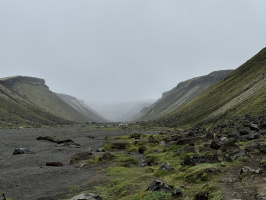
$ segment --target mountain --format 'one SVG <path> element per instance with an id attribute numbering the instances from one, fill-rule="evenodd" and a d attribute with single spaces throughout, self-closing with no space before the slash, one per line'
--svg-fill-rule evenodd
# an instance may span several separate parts
<path id="1" fill-rule="evenodd" d="M 21 111 L 25 109 L 25 107 L 29 109 L 26 113 L 31 115 L 29 117 L 25 116 L 25 119 L 29 119 L 29 121 L 35 121 L 30 111 L 34 110 L 42 116 L 44 121 L 49 121 L 56 118 L 55 123 L 56 121 L 61 122 L 88 122 L 97 121 L 92 117 L 90 118 L 72 107 L 56 95 L 56 94 L 49 90 L 49 87 L 45 84 L 45 80 L 43 79 L 33 77 L 21 76 L 14 76 L 0 79 L 1 87 L 1 97 L 6 99 L 1 102 L 2 106 L 7 108 L 2 110 L 2 112 L 6 112 L 5 118 L 9 116 L 9 106 L 13 107 L 12 106 L 11 102 L 16 101 L 15 107 L 19 111 L 15 114 L 22 117 L 18 117 L 22 119 L 25 113 L 21 113 Z M 13 100 L 7 100 L 11 98 Z M 46 112 L 46 115 L 42 114 Z M 48 118 L 43 117 L 47 116 Z"/>
<path id="2" fill-rule="evenodd" d="M 56 116 L 37 106 L 28 101 L 14 91 L 3 85 L 2 82 L 5 80 L 1 79 L 0 82 L 0 127 L 9 128 L 13 128 L 21 126 L 33 126 L 46 125 L 69 124 L 73 124 L 73 122 L 66 120 Z"/>
<path id="3" fill-rule="evenodd" d="M 176 110 L 161 120 L 173 126 L 178 125 L 195 125 L 217 122 L 221 120 L 226 120 L 245 115 L 256 115 L 265 114 L 266 108 L 266 47 L 245 63 L 239 67 L 227 76 L 203 92 L 194 99 Z"/>
<path id="4" fill-rule="evenodd" d="M 194 78 L 180 83 L 173 89 L 162 94 L 162 98 L 161 98 L 149 107 L 144 108 L 134 119 L 134 121 L 141 121 L 152 120 L 157 119 L 166 115 L 190 101 L 219 80 L 227 75 L 234 70 L 222 70 L 220 71 L 216 71 L 204 76 Z"/>
<path id="5" fill-rule="evenodd" d="M 57 93 L 55 94 L 62 99 L 65 102 L 76 110 L 80 113 L 87 117 L 90 120 L 88 121 L 103 122 L 107 122 L 107 120 L 100 116 L 97 112 L 93 110 L 88 106 L 85 104 L 83 100 L 79 100 L 74 97 L 73 97 L 69 95 Z"/>

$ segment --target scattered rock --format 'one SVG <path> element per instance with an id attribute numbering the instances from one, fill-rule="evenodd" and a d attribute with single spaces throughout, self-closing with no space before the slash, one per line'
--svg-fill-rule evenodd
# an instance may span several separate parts
<path id="1" fill-rule="evenodd" d="M 6 199 L 5 195 L 0 193 L 0 200 L 6 200 Z"/>
<path id="2" fill-rule="evenodd" d="M 91 193 L 84 193 L 82 194 L 81 194 L 70 199 L 71 200 L 103 200 L 102 197 L 99 196 L 99 195 Z"/>
<path id="3" fill-rule="evenodd" d="M 167 162 L 165 162 L 160 165 L 160 170 L 167 171 L 175 169 Z"/>
<path id="4" fill-rule="evenodd" d="M 241 159 L 243 159 L 247 154 L 248 153 L 244 150 L 239 148 L 240 149 L 235 149 L 228 152 L 227 151 L 223 158 L 224 161 L 232 162 L 233 161 L 240 158 Z"/>
<path id="5" fill-rule="evenodd" d="M 151 183 L 147 189 L 147 191 L 156 191 L 168 193 L 168 192 L 172 192 L 173 189 L 165 183 L 162 181 L 157 179 L 155 180 Z"/>
<path id="6" fill-rule="evenodd" d="M 197 194 L 196 193 L 195 200 L 208 200 L 209 198 L 208 199 L 209 193 L 207 192 L 201 192 Z"/>
<path id="7" fill-rule="evenodd" d="M 266 198 L 266 191 L 259 193 L 256 198 L 258 200 L 265 200 Z"/>
<path id="8" fill-rule="evenodd" d="M 192 158 L 189 157 L 184 159 L 184 161 L 180 164 L 183 165 L 191 165 L 193 166 L 199 163 L 218 163 L 220 162 L 217 155 L 210 155 L 206 154 L 204 155 L 200 155 L 196 154 L 195 156 L 194 154 Z"/>
<path id="9" fill-rule="evenodd" d="M 255 170 L 249 167 L 245 166 L 240 170 L 240 175 L 245 173 L 249 172 L 253 173 L 258 174 L 262 173 L 262 170 L 260 168 Z"/>
<path id="10" fill-rule="evenodd" d="M 96 152 L 104 152 L 106 151 L 102 148 L 98 148 L 97 147 Z"/>
<path id="11" fill-rule="evenodd" d="M 162 141 L 158 144 L 161 145 L 165 145 L 165 141 Z"/>
<path id="12" fill-rule="evenodd" d="M 77 153 L 70 158 L 70 164 L 73 164 L 81 162 L 83 160 L 95 159 L 94 158 L 94 157 L 92 153 L 90 152 L 92 151 L 85 151 L 87 152 L 83 152 Z"/>
<path id="13" fill-rule="evenodd" d="M 141 154 L 142 154 L 148 149 L 144 146 L 142 146 L 138 148 L 138 152 Z"/>
<path id="14" fill-rule="evenodd" d="M 210 146 L 210 148 L 218 150 L 221 146 L 226 144 L 227 142 L 228 144 L 228 139 L 225 137 L 220 137 L 222 138 L 216 137 L 212 142 Z"/>
<path id="15" fill-rule="evenodd" d="M 172 192 L 172 196 L 177 197 L 181 197 L 183 194 L 181 189 L 176 189 Z"/>
<path id="16" fill-rule="evenodd" d="M 60 162 L 46 162 L 46 166 L 49 166 L 60 167 L 64 165 Z"/>
<path id="17" fill-rule="evenodd" d="M 32 150 L 29 148 L 15 148 L 14 152 L 13 150 L 13 155 L 24 154 L 33 154 Z"/>

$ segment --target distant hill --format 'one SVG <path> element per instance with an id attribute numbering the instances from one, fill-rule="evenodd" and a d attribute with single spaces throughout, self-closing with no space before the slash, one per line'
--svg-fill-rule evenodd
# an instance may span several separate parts
<path id="1" fill-rule="evenodd" d="M 80 113 L 87 117 L 90 121 L 101 122 L 107 122 L 107 120 L 102 117 L 95 111 L 85 104 L 84 101 L 76 99 L 76 98 L 69 95 L 57 93 L 55 94 L 62 99 L 65 102 L 76 110 Z"/>
<path id="2" fill-rule="evenodd" d="M 161 120 L 173 126 L 180 125 L 192 125 L 216 122 L 220 120 L 228 120 L 228 119 L 245 115 L 256 115 L 265 114 L 266 110 L 266 47 L 260 51 L 260 52 L 238 68 L 202 93 L 194 99 L 181 107 L 177 109 Z"/>
<path id="3" fill-rule="evenodd" d="M 234 70 L 222 70 L 220 71 L 216 71 L 204 76 L 194 78 L 180 83 L 173 89 L 162 94 L 162 98 L 161 98 L 149 107 L 144 108 L 134 119 L 134 121 L 144 121 L 157 119 L 166 115 L 172 112 L 176 109 L 180 107 L 193 99 L 201 93 L 219 80 L 227 75 Z"/>
<path id="4" fill-rule="evenodd" d="M 56 94 L 49 90 L 49 87 L 45 84 L 45 80 L 38 78 L 23 76 L 15 76 L 0 79 L 0 83 L 1 89 L 0 93 L 1 103 L 0 102 L 1 108 L 0 119 L 2 119 L 2 122 L 0 122 L 3 126 L 9 123 L 11 127 L 12 126 L 16 126 L 16 124 L 30 124 L 34 125 L 41 124 L 57 124 L 59 123 L 64 124 L 76 122 L 88 122 L 97 121 L 93 118 L 90 118 L 72 107 L 56 95 Z M 15 121 L 11 120 L 14 119 Z"/>

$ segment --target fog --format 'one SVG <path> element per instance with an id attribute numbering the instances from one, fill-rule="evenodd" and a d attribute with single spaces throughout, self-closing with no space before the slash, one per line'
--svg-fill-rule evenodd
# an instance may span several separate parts
<path id="1" fill-rule="evenodd" d="M 101 105 L 154 100 L 160 98 L 162 93 L 173 88 L 180 82 L 191 78 L 207 74 L 215 70 L 230 69 L 235 69 L 254 55 L 265 46 L 266 25 L 266 1 L 262 0 L 251 1 L 247 0 L 224 1 L 218 0 L 167 0 L 163 1 L 159 0 L 104 0 L 100 1 L 76 0 L 47 0 L 43 1 L 29 0 L 12 1 L 8 0 L 0 0 L 0 57 L 1 77 L 23 75 L 43 78 L 52 91 L 71 95 L 84 100 L 90 105 Z"/>

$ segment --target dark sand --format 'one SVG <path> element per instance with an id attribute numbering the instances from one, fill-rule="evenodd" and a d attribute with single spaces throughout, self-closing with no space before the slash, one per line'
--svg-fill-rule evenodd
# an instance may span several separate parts
<path id="1" fill-rule="evenodd" d="M 91 148 L 94 155 L 97 148 L 102 146 L 105 136 L 115 136 L 129 134 L 131 134 L 124 130 L 115 131 L 91 130 L 87 127 L 75 126 L 73 127 L 39 128 L 25 129 L 0 129 L 0 193 L 4 193 L 8 197 L 16 200 L 59 199 L 69 197 L 68 195 L 73 192 L 74 187 L 83 185 L 84 183 L 89 182 L 93 186 L 94 182 L 101 182 L 101 177 L 99 171 L 103 166 L 99 166 L 89 167 L 89 168 L 69 165 L 70 158 L 77 152 L 83 152 Z M 58 146 L 58 144 L 46 141 L 39 141 L 35 139 L 39 136 L 51 136 L 60 139 L 70 139 L 82 146 L 79 148 L 74 148 Z M 23 148 L 31 148 L 34 154 L 11 155 L 16 147 Z M 46 162 L 62 162 L 64 166 L 62 167 L 50 167 L 46 166 Z M 87 136 L 93 136 L 96 138 L 90 138 Z"/>

